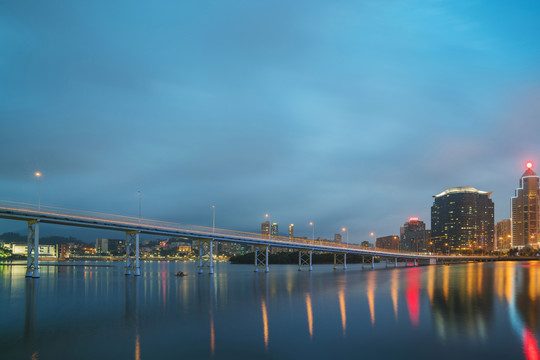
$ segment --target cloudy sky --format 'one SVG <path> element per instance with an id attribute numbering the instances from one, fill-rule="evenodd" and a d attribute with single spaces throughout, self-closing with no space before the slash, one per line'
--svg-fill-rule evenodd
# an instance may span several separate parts
<path id="1" fill-rule="evenodd" d="M 344 226 L 349 227 L 351 243 L 369 239 L 370 231 L 379 236 L 399 233 L 399 227 L 412 215 L 430 223 L 432 196 L 452 186 L 470 186 L 493 192 L 496 221 L 509 217 L 510 200 L 527 159 L 540 163 L 540 6 L 537 1 L 378 1 L 277 1 L 67 1 L 5 0 L 0 2 L 0 200 L 37 202 L 38 184 L 32 173 L 41 170 L 41 204 L 137 216 L 139 189 L 142 193 L 143 217 L 200 225 L 211 225 L 211 204 L 216 204 L 216 226 L 258 232 L 266 212 L 279 224 L 281 234 L 294 222 L 297 236 L 311 236 L 310 220 L 315 223 L 315 236 L 330 238 Z M 24 230 L 24 224 L 1 220 L 0 231 Z M 92 231 L 87 240 L 100 236 Z"/>

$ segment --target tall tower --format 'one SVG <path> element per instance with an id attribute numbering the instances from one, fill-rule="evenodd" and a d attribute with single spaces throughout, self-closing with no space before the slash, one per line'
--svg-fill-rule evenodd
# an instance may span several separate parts
<path id="1" fill-rule="evenodd" d="M 540 240 L 539 228 L 540 214 L 539 204 L 540 195 L 539 180 L 539 176 L 532 170 L 533 164 L 529 161 L 526 165 L 526 170 L 520 178 L 519 186 L 515 191 L 515 196 L 511 198 L 512 214 L 512 247 L 522 247 L 528 245 L 533 245 L 537 247 Z"/>
<path id="2" fill-rule="evenodd" d="M 266 236 L 270 235 L 270 221 L 266 221 L 261 223 L 261 235 L 266 235 Z"/>
<path id="3" fill-rule="evenodd" d="M 295 238 L 294 237 L 294 224 L 290 224 L 288 230 L 289 239 Z"/>
<path id="4" fill-rule="evenodd" d="M 420 221 L 418 217 L 411 217 L 408 222 L 406 222 L 402 228 L 401 233 L 400 248 L 402 250 L 414 252 L 425 252 L 428 247 L 428 238 L 424 221 Z"/>
<path id="5" fill-rule="evenodd" d="M 278 236 L 278 224 L 276 223 L 272 223 L 271 228 L 271 236 Z"/>
<path id="6" fill-rule="evenodd" d="M 492 250 L 494 246 L 494 205 L 490 197 L 491 192 L 480 191 L 471 187 L 455 187 L 434 196 L 434 203 L 431 209 L 431 239 L 436 250 L 445 253 L 455 253 Z"/>

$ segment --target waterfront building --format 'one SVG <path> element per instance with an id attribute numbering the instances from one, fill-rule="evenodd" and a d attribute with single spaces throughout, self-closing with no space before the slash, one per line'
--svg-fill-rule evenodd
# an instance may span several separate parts
<path id="1" fill-rule="evenodd" d="M 338 233 L 336 234 L 334 234 L 334 243 L 342 243 L 342 235 Z"/>
<path id="2" fill-rule="evenodd" d="M 399 249 L 399 236 L 395 235 L 388 235 L 390 236 L 385 236 L 376 238 L 375 247 L 380 249 L 397 250 Z"/>
<path id="3" fill-rule="evenodd" d="M 58 258 L 58 245 L 39 245 L 39 253 L 38 251 L 39 256 L 48 257 L 53 257 Z M 5 244 L 10 246 L 6 247 L 15 255 L 27 255 L 28 248 L 27 245 L 17 244 L 11 243 L 13 244 Z"/>
<path id="4" fill-rule="evenodd" d="M 471 187 L 456 187 L 444 191 L 434 196 L 434 201 L 431 211 L 431 240 L 436 251 L 447 253 L 456 253 L 492 250 L 494 245 L 494 205 L 490 196 L 491 192 L 481 191 Z"/>
<path id="5" fill-rule="evenodd" d="M 428 251 L 429 243 L 429 230 L 426 230 L 426 226 L 424 222 L 420 221 L 418 217 L 411 217 L 401 228 L 400 249 L 405 251 L 418 252 L 424 252 Z"/>
<path id="6" fill-rule="evenodd" d="M 370 245 L 369 241 L 362 241 L 361 244 L 362 247 L 371 247 L 371 243 Z"/>
<path id="7" fill-rule="evenodd" d="M 515 191 L 515 196 L 511 198 L 512 230 L 512 247 L 522 247 L 528 245 L 532 245 L 537 247 L 540 240 L 539 228 L 540 218 L 540 205 L 539 201 L 540 197 L 539 177 L 532 169 L 533 164 L 529 162 L 526 167 L 527 169 L 520 178 L 519 186 Z"/>
<path id="8" fill-rule="evenodd" d="M 511 219 L 505 219 L 496 223 L 495 231 L 496 249 L 511 249 Z"/>
<path id="9" fill-rule="evenodd" d="M 95 244 L 96 252 L 97 254 L 106 253 L 110 252 L 109 251 L 108 246 L 108 239 L 103 238 L 99 239 L 100 238 L 96 239 L 96 246 Z"/>
<path id="10" fill-rule="evenodd" d="M 290 224 L 288 228 L 288 233 L 289 239 L 295 238 L 294 237 L 294 224 Z"/>

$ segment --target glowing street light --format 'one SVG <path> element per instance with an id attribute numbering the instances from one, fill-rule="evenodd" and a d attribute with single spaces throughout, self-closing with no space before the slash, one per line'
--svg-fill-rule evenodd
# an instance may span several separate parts
<path id="1" fill-rule="evenodd" d="M 40 181 L 42 174 L 42 173 L 38 171 L 34 173 L 36 174 L 35 175 L 38 179 L 38 211 L 40 211 Z"/>
<path id="2" fill-rule="evenodd" d="M 349 236 L 348 229 L 344 227 L 340 230 L 343 232 L 346 232 L 347 249 L 348 248 L 349 242 Z"/>
<path id="3" fill-rule="evenodd" d="M 312 220 L 311 222 L 310 220 L 309 225 L 312 226 L 312 240 L 314 244 L 314 224 Z"/>
<path id="4" fill-rule="evenodd" d="M 375 239 L 375 234 L 376 233 L 372 232 L 371 231 L 370 236 L 373 237 L 373 245 L 375 248 L 375 241 L 376 237 Z"/>

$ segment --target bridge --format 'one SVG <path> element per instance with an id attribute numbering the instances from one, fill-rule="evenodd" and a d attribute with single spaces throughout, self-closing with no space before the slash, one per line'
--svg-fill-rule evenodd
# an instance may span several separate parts
<path id="1" fill-rule="evenodd" d="M 394 260 L 395 268 L 399 259 L 411 260 L 416 267 L 419 260 L 432 264 L 439 262 L 482 260 L 494 260 L 498 257 L 488 256 L 458 256 L 427 254 L 364 247 L 357 245 L 276 236 L 184 224 L 111 214 L 60 208 L 21 202 L 0 201 L 0 218 L 27 222 L 27 277 L 39 278 L 39 227 L 41 223 L 120 231 L 126 233 L 126 275 L 140 276 L 139 245 L 139 234 L 161 235 L 171 237 L 186 237 L 198 241 L 199 249 L 198 259 L 200 273 L 207 269 L 210 274 L 214 273 L 213 258 L 213 241 L 220 241 L 254 245 L 255 257 L 254 261 L 255 271 L 262 270 L 269 272 L 268 255 L 269 247 L 291 248 L 299 250 L 299 271 L 303 268 L 312 270 L 312 251 L 334 253 L 334 269 L 347 269 L 347 254 L 355 254 L 372 257 L 371 265 L 373 269 L 375 256 Z"/>

